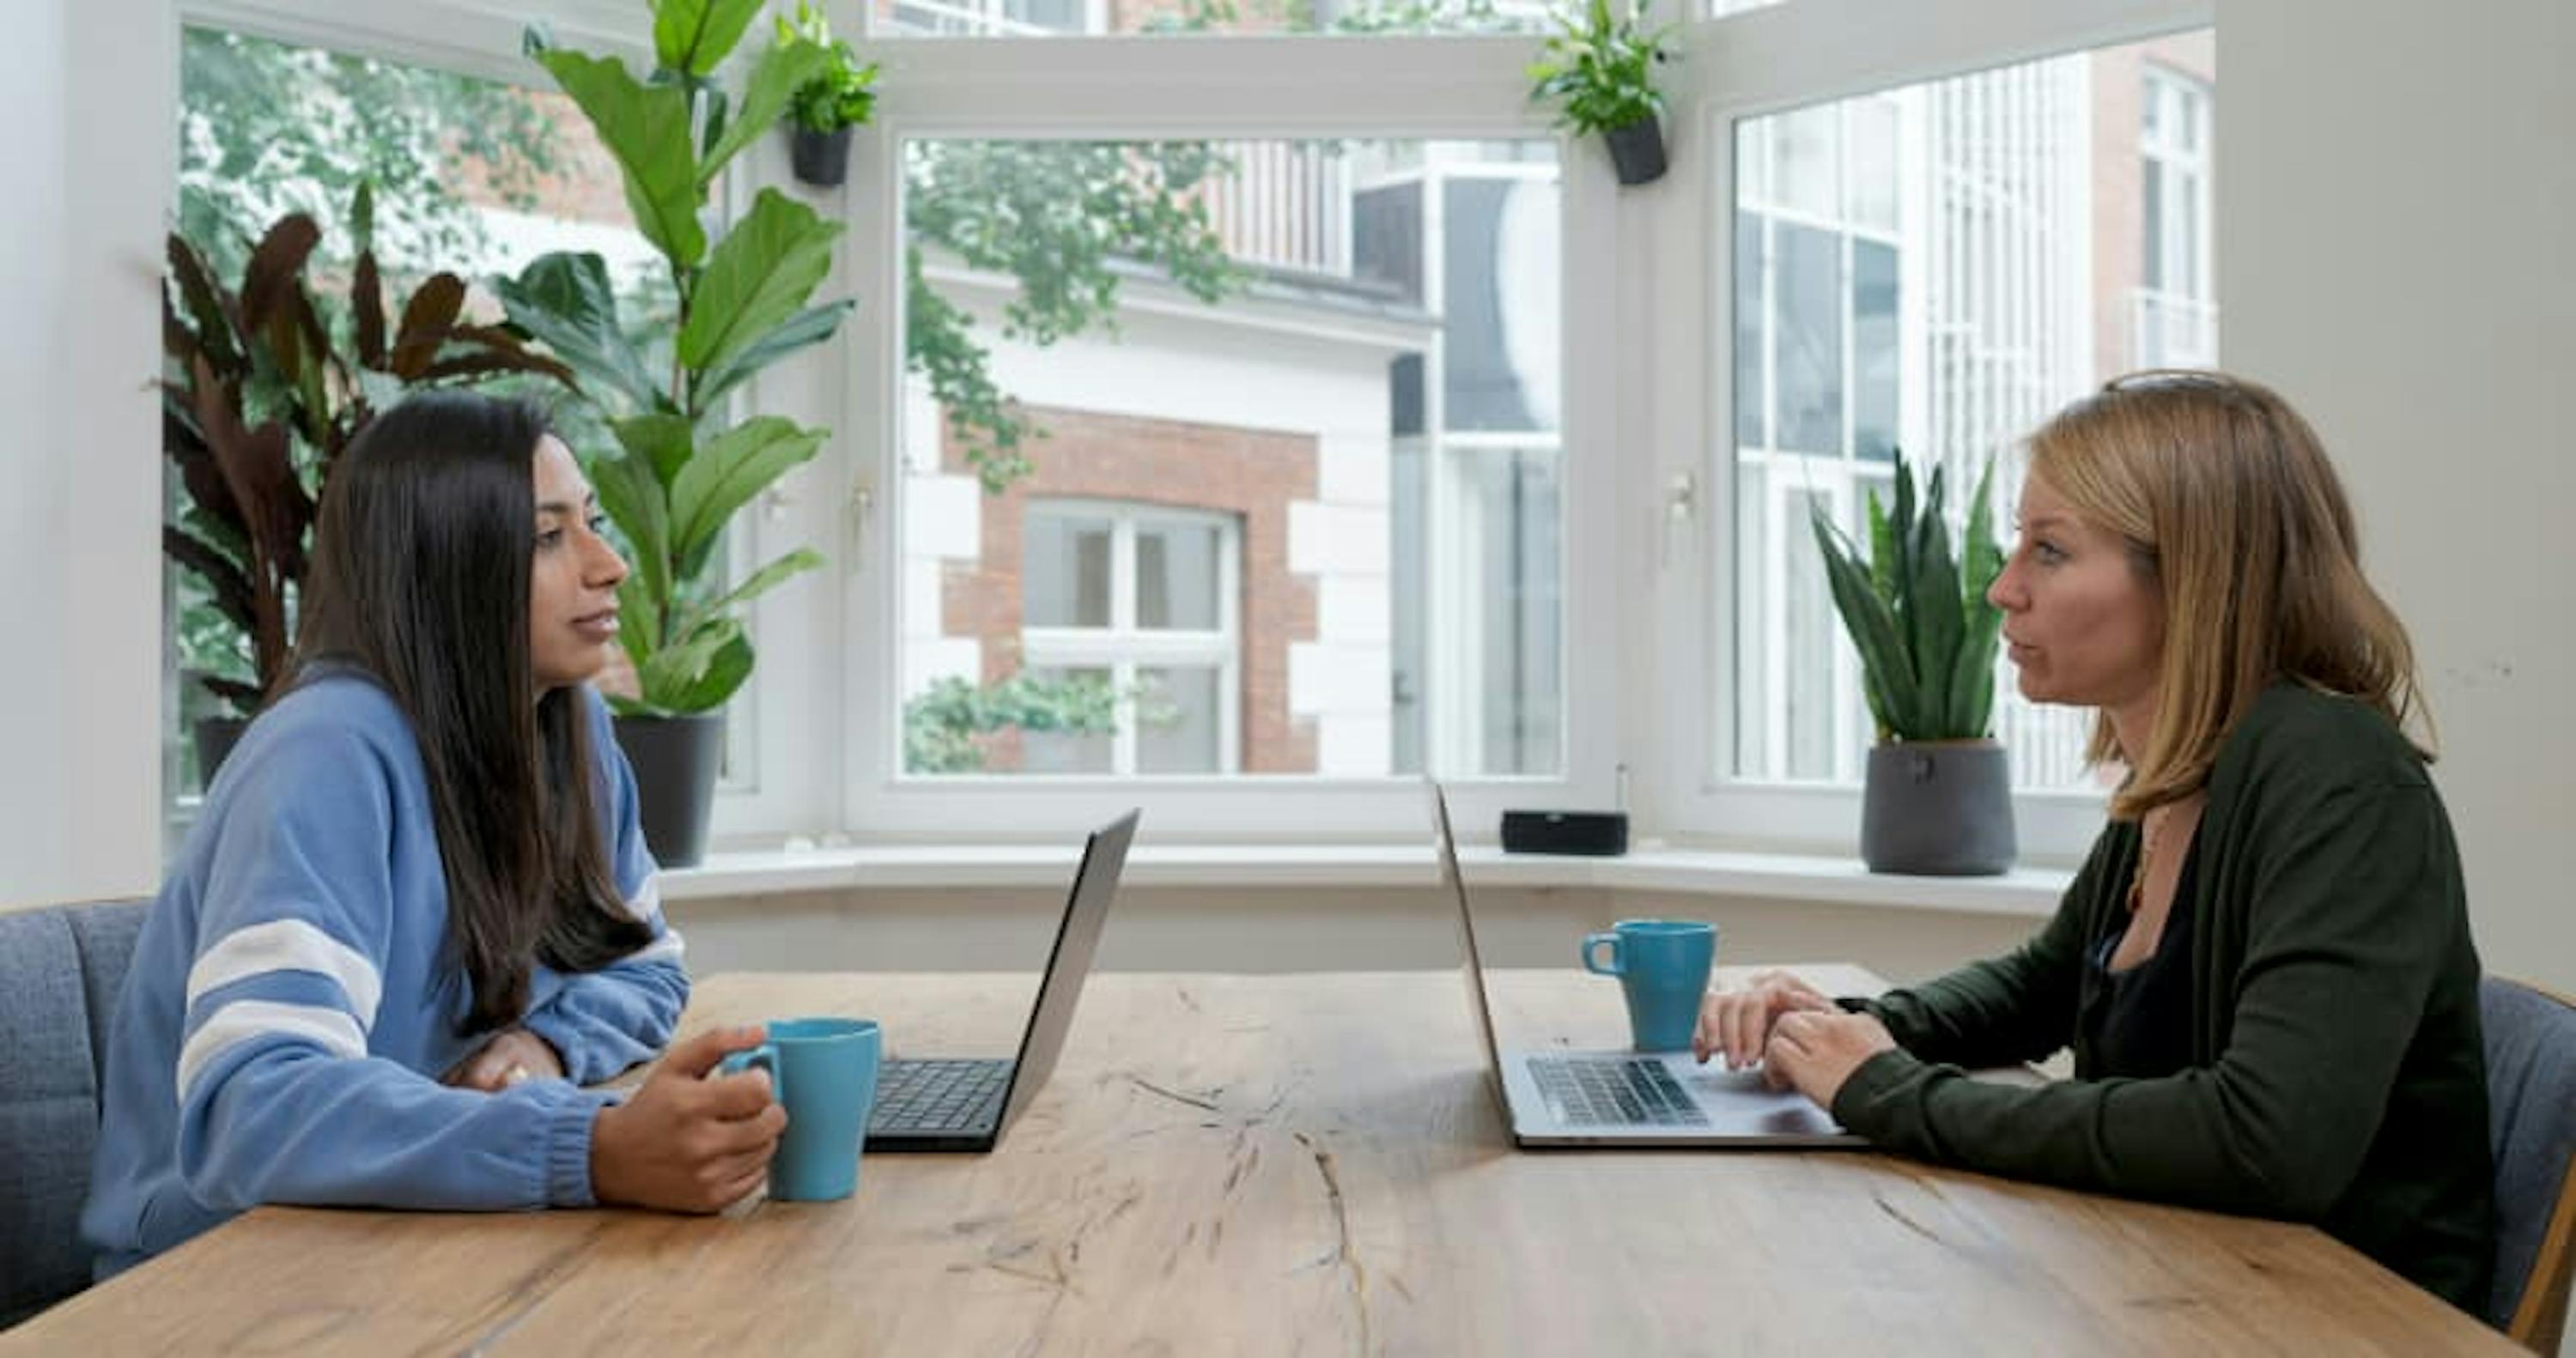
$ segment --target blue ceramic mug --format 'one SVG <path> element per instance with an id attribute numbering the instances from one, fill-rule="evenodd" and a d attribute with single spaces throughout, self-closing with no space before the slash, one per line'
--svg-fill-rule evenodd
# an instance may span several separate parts
<path id="1" fill-rule="evenodd" d="M 1611 931 L 1586 935 L 1580 954 L 1586 971 L 1619 978 L 1629 1013 L 1635 1050 L 1643 1052 L 1686 1050 L 1691 1044 L 1716 953 L 1716 927 L 1706 922 L 1643 919 L 1618 922 Z"/>
<path id="2" fill-rule="evenodd" d="M 823 1201 L 847 1198 L 856 1190 L 866 1125 L 875 1095 L 882 1050 L 881 1031 L 876 1021 L 831 1017 L 774 1020 L 766 1024 L 766 1039 L 760 1046 L 731 1053 L 718 1065 L 721 1073 L 732 1074 L 756 1065 L 769 1070 L 775 1098 L 785 1107 L 789 1120 L 769 1168 L 769 1196 L 781 1200 Z"/>

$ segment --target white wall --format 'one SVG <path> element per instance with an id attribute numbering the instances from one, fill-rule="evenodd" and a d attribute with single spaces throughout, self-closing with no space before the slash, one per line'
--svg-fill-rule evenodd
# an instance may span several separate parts
<path id="1" fill-rule="evenodd" d="M 1489 964 L 1514 967 L 1573 966 L 1580 934 L 1629 916 L 1705 919 L 1718 923 L 1724 965 L 1853 960 L 1896 982 L 1916 980 L 2017 945 L 2040 923 L 2027 917 L 1596 890 L 1478 890 L 1475 896 L 1480 942 Z M 731 970 L 1039 970 L 1063 902 L 1060 890 L 826 892 L 750 899 L 673 901 L 669 917 L 687 937 L 691 970 L 702 975 Z M 1279 972 L 1305 970 L 1433 969 L 1455 965 L 1459 955 L 1445 895 L 1436 890 L 1129 888 L 1121 891 L 1098 960 L 1104 970 Z"/>
<path id="2" fill-rule="evenodd" d="M 2232 0 L 2222 15 L 2217 177 L 2223 350 L 2227 366 L 2273 383 L 2318 426 L 2359 505 L 2366 565 L 2413 631 L 2445 753 L 2435 772 L 2461 842 L 2478 942 L 2489 969 L 2576 990 L 2576 924 L 2564 863 L 2570 813 L 2576 813 L 2576 533 L 2576 422 L 2567 399 L 2576 345 L 2576 162 L 2566 138 L 2576 126 L 2576 10 L 2556 0 L 2494 0 L 2434 7 L 2415 0 L 2351 0 L 2329 7 Z"/>
<path id="3" fill-rule="evenodd" d="M 160 605 L 158 403 L 145 383 L 154 373 L 162 208 L 173 180 L 167 145 L 175 93 L 175 34 L 164 0 L 38 0 L 12 8 L 9 40 L 0 49 L 0 176 L 14 199 L 0 219 L 0 292 L 12 314 L 0 337 L 0 410 L 8 411 L 8 434 L 0 440 L 0 633 L 10 647 L 0 679 L 0 907 L 149 891 L 158 879 Z"/>

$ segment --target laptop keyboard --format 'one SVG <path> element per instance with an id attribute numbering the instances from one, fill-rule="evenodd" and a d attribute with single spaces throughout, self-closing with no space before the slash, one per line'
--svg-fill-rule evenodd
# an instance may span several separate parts
<path id="1" fill-rule="evenodd" d="M 1541 1093 L 1562 1123 L 1571 1125 L 1650 1126 L 1707 1126 L 1710 1119 L 1690 1098 L 1660 1060 L 1641 1058 L 1571 1058 L 1531 1057 L 1527 1063 Z"/>
<path id="2" fill-rule="evenodd" d="M 884 1067 L 868 1127 L 869 1133 L 981 1131 L 993 1127 L 1013 1064 L 1005 1059 L 920 1059 L 890 1062 Z"/>

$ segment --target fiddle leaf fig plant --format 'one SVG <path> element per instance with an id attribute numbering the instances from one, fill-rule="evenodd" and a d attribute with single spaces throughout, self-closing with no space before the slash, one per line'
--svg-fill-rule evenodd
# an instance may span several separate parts
<path id="1" fill-rule="evenodd" d="M 818 451 L 828 433 L 775 415 L 735 419 L 726 399 L 763 368 L 833 335 L 853 303 L 810 300 L 828 272 L 841 226 L 774 189 L 763 189 L 729 227 L 709 229 L 709 191 L 728 162 L 786 115 L 795 94 L 824 73 L 833 53 L 808 41 L 771 44 L 752 59 L 737 97 L 717 77 L 762 7 L 761 0 L 659 0 L 654 9 L 656 69 L 640 80 L 622 62 L 552 45 L 541 29 L 530 29 L 526 47 L 588 119 L 618 165 L 637 228 L 660 255 L 678 302 L 668 356 L 641 338 L 637 318 L 622 317 L 606 263 L 595 253 L 554 252 L 493 284 L 512 322 L 574 370 L 584 397 L 598 406 L 619 449 L 588 458 L 600 504 L 632 550 L 631 572 L 620 588 L 621 641 L 635 669 L 641 697 L 610 699 L 623 715 L 664 716 L 707 712 L 730 699 L 752 672 L 754 656 L 741 611 L 762 593 L 822 561 L 810 548 L 787 551 L 728 584 L 716 568 L 719 544 L 733 515 Z"/>
<path id="2" fill-rule="evenodd" d="M 1914 477 L 1900 450 L 1897 455 L 1892 509 L 1883 507 L 1874 489 L 1867 504 L 1869 551 L 1866 559 L 1817 500 L 1811 506 L 1811 525 L 1826 566 L 1832 598 L 1862 661 L 1865 693 L 1882 742 L 1977 740 L 1990 735 L 2001 612 L 1985 596 L 2002 567 L 2002 550 L 1993 533 L 1990 497 L 1993 467 L 1990 459 L 1980 476 L 1963 528 L 1960 553 L 1954 555 L 1944 508 L 1943 471 L 1936 465 L 1918 507 Z"/>

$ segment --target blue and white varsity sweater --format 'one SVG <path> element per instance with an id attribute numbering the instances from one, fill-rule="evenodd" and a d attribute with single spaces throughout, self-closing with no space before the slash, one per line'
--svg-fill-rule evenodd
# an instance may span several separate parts
<path id="1" fill-rule="evenodd" d="M 449 1210 L 504 1210 L 592 1204 L 589 1163 L 595 1114 L 613 1096 L 580 1088 L 654 1055 L 669 1038 L 689 993 L 679 936 L 662 924 L 654 866 L 641 839 L 633 777 L 597 696 L 585 690 L 613 875 L 631 910 L 654 926 L 654 943 L 598 972 L 564 974 L 536 965 L 523 1024 L 560 1051 L 570 1080 L 529 1080 L 494 1094 L 442 1086 L 437 1079 L 489 1038 L 458 1036 L 470 989 L 447 950 L 448 896 L 423 767 L 410 723 L 383 689 L 345 672 L 304 684 L 255 720 L 225 764 L 142 930 L 107 1040 L 102 1128 L 81 1229 L 103 1279 L 258 1204 L 344 1205 Z"/>

